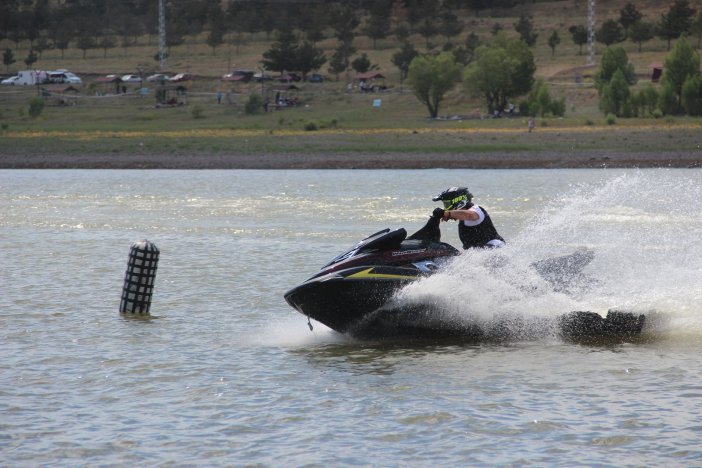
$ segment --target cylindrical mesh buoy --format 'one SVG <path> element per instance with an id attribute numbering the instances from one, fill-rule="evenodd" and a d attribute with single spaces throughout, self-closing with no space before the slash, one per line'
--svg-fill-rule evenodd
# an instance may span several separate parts
<path id="1" fill-rule="evenodd" d="M 120 313 L 125 314 L 149 314 L 159 256 L 159 250 L 155 245 L 147 240 L 143 240 L 133 244 L 130 249 L 129 257 L 122 294 L 120 306 Z"/>

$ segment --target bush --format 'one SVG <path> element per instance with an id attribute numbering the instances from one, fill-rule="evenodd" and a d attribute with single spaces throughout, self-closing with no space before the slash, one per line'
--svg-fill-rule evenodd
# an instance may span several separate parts
<path id="1" fill-rule="evenodd" d="M 605 120 L 606 120 L 607 125 L 612 125 L 616 124 L 617 120 L 615 115 L 610 113 L 610 114 L 607 115 Z"/>
<path id="2" fill-rule="evenodd" d="M 34 96 L 30 101 L 29 106 L 29 114 L 32 119 L 36 118 L 40 116 L 44 108 L 45 103 L 43 98 L 38 96 Z"/>
<path id="3" fill-rule="evenodd" d="M 624 104 L 629 100 L 631 94 L 624 74 L 621 70 L 617 70 L 614 74 L 609 82 L 604 84 L 601 88 L 599 106 L 605 115 L 613 114 L 617 116 L 624 116 Z"/>
<path id="4" fill-rule="evenodd" d="M 550 110 L 554 117 L 564 117 L 566 110 L 565 97 L 557 100 L 552 100 L 550 106 Z"/>
<path id="5" fill-rule="evenodd" d="M 318 130 L 318 127 L 316 123 L 317 122 L 311 121 L 305 124 L 303 128 L 304 128 L 305 131 L 314 131 Z"/>
<path id="6" fill-rule="evenodd" d="M 659 98 L 658 92 L 655 88 L 651 83 L 647 83 L 644 88 L 639 91 L 639 95 L 640 115 L 643 116 L 647 114 L 653 115 L 657 109 Z"/>
<path id="7" fill-rule="evenodd" d="M 191 114 L 194 119 L 200 119 L 204 118 L 204 110 L 201 105 L 196 105 L 191 108 Z"/>
<path id="8" fill-rule="evenodd" d="M 694 116 L 698 116 L 702 115 L 702 75 L 688 77 L 685 81 L 682 90 L 682 103 L 684 108 L 688 115 Z"/>
<path id="9" fill-rule="evenodd" d="M 682 110 L 678 103 L 677 96 L 671 84 L 666 83 L 663 86 L 659 96 L 658 106 L 662 112 L 666 115 L 671 115 L 680 114 Z"/>
<path id="10" fill-rule="evenodd" d="M 263 108 L 263 101 L 262 97 L 258 94 L 251 94 L 245 104 L 244 110 L 246 115 L 252 115 L 261 113 Z"/>
<path id="11" fill-rule="evenodd" d="M 522 115 L 545 117 L 550 113 L 555 117 L 564 117 L 566 110 L 565 98 L 553 99 L 550 94 L 548 87 L 542 79 L 538 79 L 526 99 L 519 104 L 519 110 Z"/>

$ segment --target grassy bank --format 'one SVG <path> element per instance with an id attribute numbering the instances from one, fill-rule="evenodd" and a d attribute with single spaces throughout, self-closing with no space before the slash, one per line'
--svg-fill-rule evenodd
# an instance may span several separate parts
<path id="1" fill-rule="evenodd" d="M 188 39 L 187 43 L 172 49 L 168 62 L 169 72 L 191 72 L 199 78 L 187 84 L 187 95 L 179 98 L 180 106 L 166 108 L 157 106 L 152 83 L 148 94 L 141 96 L 136 92 L 138 85 L 129 85 L 128 93 L 114 95 L 114 85 L 99 84 L 96 77 L 108 73 L 133 73 L 147 61 L 154 68 L 155 43 L 142 36 L 130 49 L 92 50 L 85 55 L 78 49 L 44 51 L 37 68 L 68 68 L 82 76 L 85 82 L 77 94 L 67 94 L 66 98 L 49 97 L 39 118 L 28 117 L 29 103 L 38 89 L 21 87 L 0 89 L 0 160 L 23 155 L 175 155 L 223 155 L 426 154 L 582 153 L 617 154 L 700 153 L 702 120 L 685 118 L 623 119 L 608 123 L 598 108 L 598 97 L 591 78 L 597 66 L 584 67 L 587 57 L 571 41 L 566 29 L 573 24 L 586 24 L 588 10 L 586 1 L 565 0 L 556 2 L 538 2 L 515 9 L 490 11 L 479 17 L 467 12 L 465 29 L 457 44 L 471 31 L 488 42 L 495 24 L 514 35 L 513 26 L 522 13 L 532 15 L 539 38 L 533 50 L 538 76 L 546 81 L 553 97 L 566 99 L 566 117 L 537 119 L 536 131 L 528 134 L 526 117 L 491 119 L 484 115 L 484 98 L 467 95 L 460 85 L 447 95 L 441 107 L 442 120 L 427 120 L 427 111 L 403 84 L 391 59 L 400 44 L 393 36 L 379 41 L 376 48 L 365 35 L 353 40 L 358 54 L 366 52 L 386 77 L 387 92 L 373 94 L 346 91 L 347 82 L 352 81 L 352 72 L 322 83 L 297 83 L 298 89 L 290 93 L 300 101 L 300 106 L 251 116 L 244 113 L 244 105 L 250 94 L 263 92 L 270 98 L 275 91 L 256 83 L 244 85 L 220 82 L 219 76 L 233 69 L 259 69 L 262 54 L 272 43 L 264 34 L 247 35 L 241 44 L 228 43 L 214 52 L 204 44 L 204 36 Z M 628 41 L 623 43 L 639 79 L 638 87 L 650 81 L 650 64 L 664 61 L 668 44 L 655 38 L 638 51 L 638 45 Z M 598 5 L 598 21 L 617 17 L 626 0 L 618 0 Z M 668 7 L 649 0 L 636 4 L 652 21 Z M 561 43 L 554 52 L 545 42 L 553 30 L 560 31 Z M 329 57 L 338 43 L 329 37 L 318 44 Z M 216 102 L 216 93 L 234 91 L 233 104 Z M 410 38 L 421 52 L 425 50 L 425 41 L 417 34 Z M 16 49 L 17 58 L 28 52 L 28 41 Z M 595 60 L 599 60 L 604 46 L 597 45 Z M 0 47 L 15 46 L 4 39 Z"/>

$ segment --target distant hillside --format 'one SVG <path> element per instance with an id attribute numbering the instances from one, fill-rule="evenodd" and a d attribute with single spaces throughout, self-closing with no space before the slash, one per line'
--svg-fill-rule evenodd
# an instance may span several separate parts
<path id="1" fill-rule="evenodd" d="M 18 0 L 3 0 L 0 12 L 0 50 L 11 50 L 15 63 L 4 66 L 4 76 L 25 68 L 66 68 L 79 73 L 122 73 L 151 72 L 158 68 L 157 10 L 155 1 L 127 0 L 114 4 L 82 0 L 51 2 L 52 9 L 37 12 L 38 5 L 48 3 L 35 0 L 33 10 Z M 575 25 L 588 25 L 588 0 L 520 1 L 473 1 L 445 0 L 436 12 L 437 34 L 427 37 L 420 35 L 421 21 L 410 25 L 409 11 L 404 1 L 387 2 L 390 17 L 385 37 L 373 39 L 367 34 L 375 6 L 384 2 L 341 2 L 357 6 L 358 25 L 353 29 L 354 38 L 352 44 L 356 51 L 350 59 L 366 53 L 370 60 L 392 80 L 399 80 L 399 72 L 390 59 L 403 42 L 393 33 L 402 23 L 413 31 L 407 38 L 419 51 L 440 50 L 449 42 L 459 47 L 472 32 L 483 42 L 489 41 L 494 30 L 499 29 L 517 36 L 514 26 L 521 14 L 532 18 L 534 33 L 538 35 L 533 50 L 538 64 L 538 75 L 548 78 L 562 75 L 563 71 L 587 64 L 587 46 L 579 47 L 574 44 L 568 29 Z M 269 49 L 280 23 L 300 26 L 316 19 L 307 12 L 303 17 L 290 16 L 298 12 L 303 15 L 300 5 L 311 6 L 315 11 L 332 8 L 337 2 L 296 3 L 298 10 L 284 10 L 285 2 L 256 2 L 259 11 L 267 11 L 267 17 L 250 17 L 248 21 L 261 23 L 253 27 L 243 18 L 232 14 L 230 8 L 236 4 L 251 5 L 255 2 L 218 2 L 214 0 L 178 0 L 181 7 L 167 16 L 168 25 L 179 24 L 180 30 L 169 25 L 169 37 L 177 36 L 165 61 L 168 71 L 193 73 L 203 76 L 217 77 L 235 68 L 260 69 L 263 52 Z M 643 44 L 641 53 L 635 43 L 628 41 L 622 43 L 639 73 L 646 74 L 651 63 L 661 62 L 667 50 L 665 41 L 655 38 Z M 318 31 L 308 25 L 297 32 L 303 37 L 313 37 L 316 46 L 323 50 L 328 61 L 340 43 L 333 27 L 323 27 Z M 652 0 L 633 1 L 645 21 L 657 22 L 673 3 Z M 608 19 L 618 19 L 622 8 L 629 2 L 622 0 L 596 1 L 596 27 Z M 458 35 L 447 38 L 441 34 L 442 14 L 453 13 L 464 26 Z M 213 49 L 207 43 L 217 22 L 216 14 L 220 14 L 225 28 L 221 44 Z M 57 22 L 47 18 L 37 20 L 42 29 L 28 31 L 31 14 L 53 17 Z M 56 44 L 61 40 L 60 27 L 67 24 L 72 28 L 68 42 L 61 48 Z M 546 42 L 554 30 L 558 32 L 560 42 L 553 52 Z M 30 67 L 23 64 L 33 46 L 39 60 Z M 280 9 L 278 21 L 265 26 L 262 22 L 277 14 L 275 8 Z M 688 2 L 698 13 L 702 11 L 702 0 Z M 597 43 L 595 50 L 597 58 L 605 46 Z M 319 71 L 328 75 L 329 60 Z M 83 2 L 92 9 L 67 8 L 72 5 L 80 7 Z M 85 11 L 93 11 L 95 16 L 86 16 Z M 62 4 L 65 10 L 55 9 Z M 431 5 L 432 1 L 418 2 Z"/>

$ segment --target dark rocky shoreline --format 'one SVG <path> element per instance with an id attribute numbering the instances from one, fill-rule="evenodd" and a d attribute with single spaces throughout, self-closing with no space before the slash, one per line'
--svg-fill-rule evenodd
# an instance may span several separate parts
<path id="1" fill-rule="evenodd" d="M 576 152 L 567 154 L 551 152 L 486 152 L 482 153 L 437 153 L 431 154 L 409 153 L 341 153 L 321 154 L 317 153 L 237 154 L 149 154 L 70 155 L 24 154 L 10 155 L 0 154 L 0 168 L 5 169 L 406 169 L 451 168 L 497 169 L 540 168 L 595 168 L 600 167 L 623 168 L 647 168 L 656 167 L 689 168 L 702 167 L 702 152 L 673 152 L 652 154 L 635 153 Z"/>

